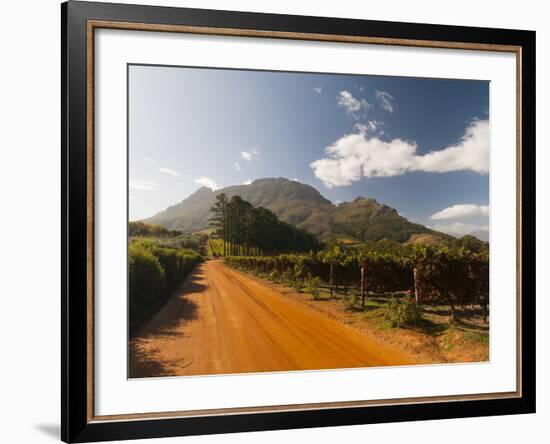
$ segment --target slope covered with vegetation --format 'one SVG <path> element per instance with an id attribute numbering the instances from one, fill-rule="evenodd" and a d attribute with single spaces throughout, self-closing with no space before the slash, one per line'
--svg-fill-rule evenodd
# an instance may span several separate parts
<path id="1" fill-rule="evenodd" d="M 204 186 L 178 204 L 170 207 L 145 221 L 163 226 L 168 229 L 191 233 L 209 228 L 211 214 L 210 209 L 216 202 L 216 196 L 223 194 L 229 199 L 238 196 L 256 207 L 262 207 L 271 211 L 282 221 L 308 231 L 324 241 L 339 239 L 352 243 L 387 239 L 402 243 L 414 239 L 415 235 L 428 235 L 431 243 L 444 243 L 452 238 L 445 234 L 437 232 L 421 225 L 410 222 L 394 209 L 375 200 L 361 197 L 351 202 L 334 205 L 311 186 L 287 179 L 259 179 L 248 185 L 226 187 L 215 192 Z"/>

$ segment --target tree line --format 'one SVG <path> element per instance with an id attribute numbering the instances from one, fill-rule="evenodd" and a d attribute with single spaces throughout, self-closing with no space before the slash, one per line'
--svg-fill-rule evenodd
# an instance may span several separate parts
<path id="1" fill-rule="evenodd" d="M 150 224 L 140 221 L 134 222 L 129 222 L 128 227 L 128 233 L 129 237 L 146 237 L 167 238 L 174 237 L 182 235 L 181 231 L 175 230 L 170 230 L 166 228 L 159 225 Z"/>
<path id="2" fill-rule="evenodd" d="M 210 223 L 214 230 L 213 234 L 222 239 L 224 256 L 251 256 L 289 252 L 318 251 L 321 247 L 321 243 L 314 235 L 306 231 L 279 220 L 274 213 L 264 207 L 255 207 L 250 203 L 244 200 L 239 196 L 234 196 L 229 199 L 225 193 L 220 193 L 216 198 L 216 204 L 211 208 L 212 216 Z"/>

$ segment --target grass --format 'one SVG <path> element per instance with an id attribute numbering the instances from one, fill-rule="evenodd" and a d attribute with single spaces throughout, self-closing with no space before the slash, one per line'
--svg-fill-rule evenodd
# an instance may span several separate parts
<path id="1" fill-rule="evenodd" d="M 484 333 L 466 328 L 457 326 L 453 324 L 449 324 L 442 334 L 441 338 L 444 343 L 450 342 L 451 344 L 448 345 L 449 348 L 456 345 L 456 340 L 458 336 L 461 342 L 471 344 L 475 344 L 488 345 L 489 341 L 489 337 L 488 333 Z"/>

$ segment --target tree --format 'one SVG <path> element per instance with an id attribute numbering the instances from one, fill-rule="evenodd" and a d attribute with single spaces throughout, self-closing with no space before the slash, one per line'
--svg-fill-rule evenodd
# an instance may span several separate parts
<path id="1" fill-rule="evenodd" d="M 319 249 L 321 244 L 315 236 L 306 231 L 279 220 L 275 214 L 262 207 L 256 208 L 239 196 L 234 196 L 228 201 L 224 193 L 218 195 L 216 203 L 211 209 L 213 215 L 210 223 L 215 229 L 214 234 L 221 237 L 224 242 L 224 255 L 254 255 L 258 254 L 306 251 L 315 251 Z"/>
<path id="2" fill-rule="evenodd" d="M 214 234 L 222 238 L 223 245 L 223 254 L 225 257 L 227 250 L 226 251 L 227 239 L 228 222 L 227 213 L 227 197 L 225 193 L 221 193 L 216 196 L 216 202 L 210 211 L 214 214 L 210 221 L 210 225 L 215 228 Z"/>

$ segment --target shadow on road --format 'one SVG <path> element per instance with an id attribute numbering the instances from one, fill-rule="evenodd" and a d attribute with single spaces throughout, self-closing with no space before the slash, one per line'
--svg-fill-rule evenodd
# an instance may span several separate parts
<path id="1" fill-rule="evenodd" d="M 159 350 L 144 346 L 150 341 L 162 340 L 172 337 L 183 337 L 182 328 L 186 323 L 198 318 L 198 305 L 186 297 L 190 294 L 203 292 L 208 287 L 202 283 L 205 278 L 204 272 L 200 264 L 187 278 L 155 316 L 138 331 L 132 338 L 129 345 L 129 378 L 139 378 L 155 376 L 173 376 L 172 368 L 174 363 L 161 359 Z"/>

